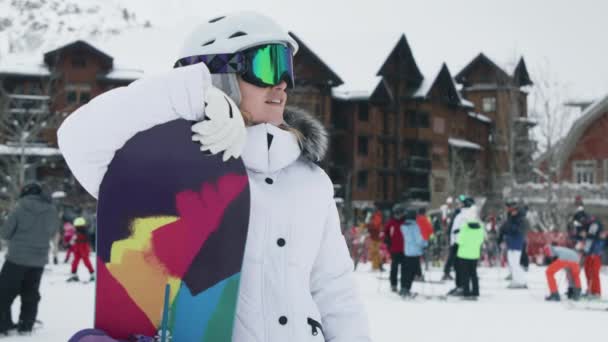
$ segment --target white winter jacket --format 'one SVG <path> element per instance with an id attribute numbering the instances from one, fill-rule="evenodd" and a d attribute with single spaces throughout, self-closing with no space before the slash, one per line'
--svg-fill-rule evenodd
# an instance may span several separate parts
<path id="1" fill-rule="evenodd" d="M 340 229 L 338 214 L 333 198 L 332 183 L 324 171 L 306 159 L 307 152 L 301 150 L 293 134 L 269 124 L 261 124 L 248 128 L 247 144 L 242 156 L 249 176 L 251 199 L 250 223 L 241 275 L 241 282 L 232 341 L 245 342 L 293 342 L 322 341 L 345 342 L 370 341 L 366 314 L 356 290 L 352 273 L 353 265 Z M 164 75 L 139 80 L 126 87 L 117 88 L 97 97 L 68 117 L 58 131 L 59 146 L 69 167 L 82 186 L 96 198 L 105 172 L 115 153 L 136 133 L 175 119 L 201 120 L 203 116 L 203 94 L 211 84 L 210 74 L 203 63 L 172 70 Z M 298 122 L 309 122 L 310 118 L 296 118 Z M 274 137 L 268 147 L 268 133 Z M 311 127 L 304 127 L 303 132 L 310 131 Z M 322 325 L 322 330 L 316 326 L 316 321 Z"/>
<path id="2" fill-rule="evenodd" d="M 470 221 L 479 219 L 478 214 L 478 208 L 474 205 L 466 209 L 463 207 L 459 213 L 458 213 L 454 219 L 454 222 L 452 226 L 452 230 L 450 236 L 450 245 L 456 244 L 458 240 L 458 235 L 461 228 Z"/>

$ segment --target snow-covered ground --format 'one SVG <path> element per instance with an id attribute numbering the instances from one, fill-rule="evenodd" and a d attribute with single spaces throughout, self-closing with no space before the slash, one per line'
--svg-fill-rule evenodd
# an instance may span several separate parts
<path id="1" fill-rule="evenodd" d="M 543 268 L 533 266 L 529 273 L 529 290 L 507 290 L 505 278 L 508 272 L 503 268 L 481 268 L 479 272 L 481 277 L 481 299 L 477 302 L 425 300 L 404 301 L 390 291 L 386 272 L 382 274 L 371 272 L 368 265 L 361 265 L 356 273 L 356 278 L 367 308 L 374 342 L 419 341 L 464 341 L 469 342 L 534 341 L 569 342 L 579 340 L 596 340 L 605 334 L 605 323 L 608 318 L 608 312 L 583 309 L 583 305 L 572 307 L 566 303 L 546 303 L 543 299 L 547 291 Z M 44 274 L 41 289 L 42 298 L 38 317 L 45 325 L 29 337 L 12 336 L 1 340 L 8 342 L 19 341 L 66 341 L 75 331 L 92 325 L 94 285 L 81 283 L 65 283 L 70 271 L 68 265 L 48 265 Z M 452 284 L 414 283 L 414 291 L 426 294 L 444 294 Z M 425 272 L 426 279 L 437 280 L 440 276 L 439 269 Z M 14 318 L 18 317 L 18 299 L 13 306 Z M 557 280 L 564 287 L 564 274 L 558 274 Z M 81 279 L 87 279 L 86 271 L 81 267 Z M 608 284 L 608 277 L 604 274 L 602 279 L 604 284 Z"/>

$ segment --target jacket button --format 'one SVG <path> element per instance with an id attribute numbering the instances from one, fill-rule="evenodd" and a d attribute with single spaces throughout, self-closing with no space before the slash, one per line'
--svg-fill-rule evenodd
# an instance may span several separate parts
<path id="1" fill-rule="evenodd" d="M 267 184 L 273 184 L 274 180 L 273 182 L 273 179 L 269 178 L 266 178 L 265 181 Z"/>
<path id="2" fill-rule="evenodd" d="M 287 317 L 283 316 L 282 315 L 279 319 L 279 323 L 282 325 L 286 325 L 288 320 L 287 321 Z"/>
<path id="3" fill-rule="evenodd" d="M 286 242 L 285 239 L 281 238 L 280 237 L 277 241 L 277 245 L 280 247 L 281 247 L 285 246 Z"/>

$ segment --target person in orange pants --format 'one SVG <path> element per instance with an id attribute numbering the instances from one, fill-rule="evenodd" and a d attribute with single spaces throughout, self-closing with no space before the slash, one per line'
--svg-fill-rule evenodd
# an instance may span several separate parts
<path id="1" fill-rule="evenodd" d="M 568 248 L 552 245 L 550 246 L 545 246 L 544 251 L 546 258 L 551 262 L 546 271 L 546 277 L 550 291 L 550 295 L 544 299 L 548 301 L 561 301 L 556 280 L 555 279 L 555 273 L 565 268 L 568 274 L 570 298 L 574 300 L 578 300 L 581 294 L 580 269 L 579 265 L 580 261 L 580 257 L 576 251 Z"/>
<path id="2" fill-rule="evenodd" d="M 585 227 L 580 233 L 585 242 L 584 247 L 584 269 L 588 287 L 586 295 L 589 299 L 597 299 L 601 298 L 601 294 L 600 271 L 602 263 L 601 259 L 604 247 L 606 236 L 601 223 L 596 217 L 590 217 L 588 221 L 586 222 Z"/>
<path id="3" fill-rule="evenodd" d="M 80 280 L 77 274 L 78 266 L 81 260 L 83 261 L 90 274 L 90 282 L 95 280 L 93 267 L 89 258 L 90 250 L 90 244 L 88 236 L 88 225 L 86 219 L 80 217 L 75 219 L 73 224 L 76 229 L 76 240 L 73 249 L 74 259 L 71 266 L 71 270 L 72 276 L 66 281 L 71 282 L 76 282 Z"/>

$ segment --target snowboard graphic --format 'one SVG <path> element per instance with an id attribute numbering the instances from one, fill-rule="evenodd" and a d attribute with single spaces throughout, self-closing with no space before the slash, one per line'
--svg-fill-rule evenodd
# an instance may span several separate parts
<path id="1" fill-rule="evenodd" d="M 95 318 L 95 328 L 103 330 L 114 338 L 126 339 L 130 335 L 161 336 L 160 327 L 164 320 L 171 342 L 207 341 L 230 342 L 235 315 L 241 269 L 249 220 L 250 198 L 247 174 L 242 161 L 232 159 L 224 163 L 219 155 L 209 155 L 200 151 L 200 144 L 191 140 L 191 121 L 175 120 L 139 133 L 129 140 L 115 155 L 102 181 L 98 201 L 97 257 L 97 276 Z M 166 306 L 165 291 L 169 287 Z"/>

